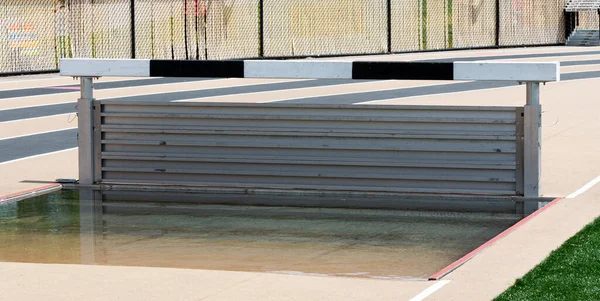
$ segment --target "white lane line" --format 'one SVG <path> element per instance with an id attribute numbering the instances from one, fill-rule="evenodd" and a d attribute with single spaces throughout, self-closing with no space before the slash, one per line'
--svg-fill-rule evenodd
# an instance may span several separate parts
<path id="1" fill-rule="evenodd" d="M 21 135 L 3 138 L 0 138 L 0 141 L 12 139 L 20 138 L 37 135 L 46 134 L 55 132 L 64 131 L 68 130 L 77 129 L 77 127 L 69 127 L 71 128 L 66 128 L 54 130 L 39 132 Z"/>
<path id="2" fill-rule="evenodd" d="M 348 92 L 346 91 L 342 91 L 330 93 L 319 93 L 308 96 L 281 96 L 286 98 L 263 101 L 258 101 L 255 103 L 269 103 L 293 100 L 300 100 L 310 98 L 327 97 L 334 96 L 349 95 L 361 93 L 384 92 L 394 90 L 399 90 L 444 85 L 450 83 L 433 83 L 431 84 L 426 84 L 410 86 L 389 87 L 381 88 L 365 88 L 364 90 Z M 330 87 L 343 87 L 361 84 L 362 85 L 367 85 L 371 83 L 364 83 L 356 82 L 354 83 L 339 84 L 334 86 L 325 86 L 309 87 L 281 90 L 277 90 L 258 92 L 254 92 L 239 94 L 232 94 L 207 97 L 207 99 L 214 100 L 221 98 L 228 98 L 240 95 L 244 96 L 261 95 L 259 94 L 268 95 L 285 92 L 287 93 L 291 93 L 309 89 L 316 89 Z M 175 100 L 171 102 L 197 102 L 203 100 L 200 98 L 194 98 L 190 99 Z"/>
<path id="3" fill-rule="evenodd" d="M 307 96 L 287 97 L 283 99 L 271 100 L 265 101 L 261 101 L 258 103 L 268 103 L 285 101 L 294 100 L 300 100 L 310 98 L 324 97 L 337 96 L 347 95 L 351 96 L 352 94 L 369 93 L 383 92 L 395 90 L 401 90 L 415 88 L 421 88 L 435 86 L 443 85 L 448 83 L 434 83 L 432 84 L 427 84 L 411 86 L 403 87 L 390 87 L 379 89 L 376 88 L 350 92 L 344 91 L 337 92 L 331 93 L 318 94 L 311 96 Z M 320 87 L 308 87 L 306 88 L 301 88 L 297 89 L 285 90 L 286 91 L 294 92 L 294 90 L 298 90 L 316 88 L 322 88 Z M 346 84 L 336 85 L 336 87 L 343 87 L 345 86 L 358 84 L 360 83 L 350 83 Z M 261 94 L 260 93 L 253 93 L 255 94 Z M 357 104 L 362 104 L 360 103 L 354 103 Z"/>
<path id="4" fill-rule="evenodd" d="M 429 84 L 395 88 L 373 89 L 367 89 L 363 91 L 348 93 L 341 92 L 314 96 L 306 96 L 294 97 L 282 99 L 265 101 L 259 103 L 267 103 L 302 99 L 307 98 L 333 96 L 366 92 L 374 92 L 401 89 L 418 88 L 450 84 L 452 83 L 437 83 L 433 84 Z M 354 103 L 355 104 L 375 104 L 379 102 L 385 102 L 395 100 L 418 98 L 425 97 L 466 93 L 519 87 L 517 86 L 504 86 L 506 87 L 487 88 L 453 92 L 445 92 L 396 98 L 374 100 Z M 266 83 L 253 83 L 240 85 L 198 88 L 191 88 L 168 92 L 160 91 L 162 92 L 137 93 L 134 95 L 127 95 L 102 98 L 104 100 L 136 96 L 145 96 L 165 93 L 166 94 L 171 93 L 195 91 L 200 91 L 210 89 L 228 88 L 248 86 Z M 0 109 L 0 112 L 10 110 L 30 108 L 47 106 L 71 103 L 77 104 L 75 100 L 70 101 L 33 105 Z M 232 97 L 228 94 L 208 97 L 175 100 L 171 102 L 185 102 L 198 101 L 207 98 Z M 234 95 L 248 95 L 273 92 L 280 92 L 286 90 L 274 90 L 272 91 L 243 93 Z M 599 80 L 600 78 L 587 78 L 572 80 L 563 80 L 566 81 L 580 81 Z M 151 86 L 163 86 L 177 84 L 179 83 L 170 83 L 166 84 L 159 84 Z M 307 87 L 289 90 L 297 90 L 315 88 L 319 87 Z M 122 88 L 114 88 L 105 90 L 115 90 L 134 87 L 124 87 Z M 27 98 L 32 96 L 6 98 L 11 99 Z M 472 82 L 470 81 L 455 81 L 458 82 Z M 338 86 L 355 84 L 343 84 Z M 221 79 L 224 81 L 230 79 Z M 46 95 L 37 95 L 41 97 Z M 555 84 L 554 82 L 547 84 Z M 65 93 L 61 95 L 71 94 Z M 292 82 L 296 80 L 289 80 Z"/>
<path id="5" fill-rule="evenodd" d="M 416 296 L 409 300 L 410 301 L 421 301 L 423 300 L 444 286 L 450 282 L 452 281 L 448 280 L 439 280 L 434 284 L 423 291 Z"/>
<path id="6" fill-rule="evenodd" d="M 338 96 L 346 94 L 366 93 L 375 92 L 382 92 L 394 90 L 401 90 L 415 88 L 423 88 L 451 84 L 453 83 L 441 83 L 437 82 L 435 83 L 418 85 L 403 87 L 389 87 L 377 89 L 378 88 L 366 88 L 363 90 L 350 92 L 350 93 L 342 91 L 331 93 L 326 93 L 310 96 L 287 97 L 279 99 L 263 101 L 257 101 L 257 103 L 268 103 L 295 100 L 301 100 L 307 98 Z M 204 100 L 217 100 L 220 98 L 228 98 L 238 96 L 249 96 L 270 93 L 294 92 L 309 89 L 314 89 L 323 88 L 322 85 L 317 87 L 307 87 L 283 90 L 276 90 L 257 92 L 253 92 L 237 94 L 230 94 L 205 97 L 196 97 L 174 100 L 171 102 L 200 102 Z M 200 91 L 210 89 L 241 87 L 264 84 L 270 84 L 270 81 L 265 83 L 253 83 L 228 86 L 197 88 L 193 88 L 183 89 L 166 93 L 175 93 L 179 92 Z M 76 104 L 75 100 L 57 103 L 45 104 L 17 107 L 13 107 L 5 109 L 0 109 L 1 111 L 30 108 L 63 104 L 70 103 Z M 165 92 L 136 93 L 134 96 L 145 96 L 165 93 Z M 334 87 L 342 87 L 365 83 L 355 83 L 351 83 L 335 85 Z M 102 98 L 102 100 L 108 100 L 117 98 L 130 97 L 130 96 L 116 96 L 112 97 Z M 378 100 L 356 103 L 357 104 L 366 104 L 371 102 L 386 101 L 391 99 Z M 414 97 L 423 97 L 429 95 L 411 96 Z M 296 80 L 286 81 L 281 82 L 293 82 Z M 272 83 L 280 83 L 278 80 Z M 459 81 L 462 82 L 473 82 L 471 81 Z M 162 85 L 171 85 L 172 83 Z M 471 92 L 472 90 L 462 92 Z M 460 92 L 451 92 L 454 93 L 462 93 Z M 450 94 L 448 93 L 439 93 L 442 94 Z"/>
<path id="7" fill-rule="evenodd" d="M 50 87 L 46 87 L 46 89 L 52 89 L 63 90 L 67 90 L 80 91 L 80 86 L 54 86 Z M 96 89 L 93 89 L 93 91 L 96 91 Z"/>
<path id="8" fill-rule="evenodd" d="M 226 85 L 222 85 L 203 87 L 194 87 L 184 88 L 173 91 L 139 92 L 131 94 L 126 94 L 118 96 L 106 97 L 102 97 L 97 99 L 106 100 L 121 98 L 155 95 L 160 94 L 168 94 L 182 92 L 190 92 L 214 89 L 222 89 L 242 87 L 257 85 L 268 84 L 285 83 L 298 81 L 300 80 L 278 80 L 274 79 L 268 81 L 256 83 L 250 83 Z M 77 100 L 72 100 L 53 103 L 48 103 L 0 109 L 0 112 L 10 110 L 30 108 L 63 104 L 72 103 L 76 104 Z M 35 95 L 0 99 L 0 101 L 24 99 L 33 97 L 55 96 L 58 94 L 46 94 L 42 95 Z M 129 87 L 112 88 L 108 89 L 94 90 L 95 91 L 115 91 L 119 92 L 123 89 L 142 88 L 145 86 L 127 86 Z M 160 87 L 179 84 L 188 84 L 198 82 L 197 80 L 192 82 L 173 83 L 149 85 L 151 87 Z M 215 80 L 211 80 L 211 83 L 232 81 L 236 79 L 217 79 Z M 74 96 L 77 92 L 60 93 L 57 95 L 66 96 Z"/>
<path id="9" fill-rule="evenodd" d="M 75 148 L 71 148 L 57 151 L 53 152 L 45 153 L 17 159 L 3 162 L 0 162 L 0 166 L 11 163 L 13 163 L 26 160 L 44 156 L 61 153 L 73 150 L 78 149 L 78 147 L 73 147 Z"/>
<path id="10" fill-rule="evenodd" d="M 450 92 L 444 92 L 428 94 L 400 97 L 394 97 L 387 99 L 373 100 L 361 102 L 353 103 L 358 105 L 369 104 L 377 104 L 380 102 L 386 102 L 400 100 L 409 100 L 415 98 L 422 98 L 436 96 L 443 96 L 455 94 L 459 94 L 470 93 L 480 91 L 488 91 L 492 90 L 501 89 L 514 88 L 519 86 L 506 86 L 502 87 L 498 87 L 479 89 L 475 89 L 462 91 Z M 458 83 L 464 83 L 471 82 L 473 81 L 455 81 Z M 418 88 L 422 86 L 418 86 L 414 88 Z"/>
<path id="11" fill-rule="evenodd" d="M 600 65 L 592 65 L 599 69 L 589 70 L 577 70 L 561 72 L 561 75 L 565 74 L 580 73 L 596 72 L 600 71 Z M 579 66 L 566 66 L 563 68 L 577 67 L 581 67 Z M 591 65 L 583 65 L 586 66 L 593 66 Z"/>
<path id="12" fill-rule="evenodd" d="M 590 189 L 591 188 L 595 185 L 599 183 L 600 183 L 600 176 L 597 177 L 586 184 L 580 188 L 576 191 L 568 195 L 566 198 L 570 199 L 574 198 Z"/>
<path id="13" fill-rule="evenodd" d="M 476 92 L 481 91 L 489 91 L 494 90 L 514 88 L 518 88 L 526 85 L 512 85 L 508 86 L 498 87 L 493 88 L 475 89 L 467 90 L 463 91 L 449 92 L 444 92 L 404 97 L 377 100 L 361 102 L 353 103 L 358 105 L 369 104 L 379 104 L 379 102 L 384 102 L 404 100 L 410 100 L 414 98 L 423 98 L 435 96 L 443 96 L 457 94 L 463 94 Z M 567 82 L 573 82 L 597 80 L 600 80 L 600 77 L 595 77 L 591 78 L 575 79 L 563 80 L 560 82 L 550 82 L 546 85 L 553 85 L 562 83 Z M 468 82 L 466 81 L 455 81 L 458 83 Z M 560 74 L 566 74 L 565 72 Z"/>
<path id="14" fill-rule="evenodd" d="M 163 92 L 165 91 L 147 92 L 137 92 L 133 95 L 127 94 L 123 96 L 116 96 L 101 99 L 108 99 L 125 97 L 149 95 L 166 93 L 189 92 L 213 89 L 240 87 L 264 84 L 279 83 L 284 83 L 298 81 L 302 81 L 295 79 L 264 79 L 266 80 L 256 83 L 248 83 L 228 85 L 222 85 L 203 87 L 195 87 L 183 88 L 173 91 Z M 215 79 L 208 81 L 199 80 L 193 81 L 169 83 L 134 86 L 130 86 L 99 89 L 94 89 L 94 92 L 107 91 L 114 91 L 121 92 L 122 90 L 149 87 L 166 87 L 172 85 L 184 85 L 188 84 L 209 82 L 209 84 L 235 81 L 238 79 L 226 78 L 221 79 Z M 79 94 L 79 90 L 74 92 L 59 93 L 49 94 L 33 95 L 1 99 L 0 101 L 20 99 L 24 99 L 34 97 L 54 96 L 58 95 L 65 96 L 71 96 Z M 311 78 L 306 80 L 312 80 Z"/>
<path id="15" fill-rule="evenodd" d="M 48 118 L 63 116 L 67 117 L 69 116 L 73 116 L 73 121 L 75 118 L 76 112 L 69 112 L 71 113 L 67 113 L 52 115 L 50 115 L 38 117 L 28 118 L 12 120 L 1 122 L 0 121 L 0 125 L 2 125 L 10 123 L 20 122 L 25 121 L 29 121 L 41 119 Z"/>
<path id="16" fill-rule="evenodd" d="M 59 104 L 76 103 L 76 101 L 72 100 L 68 101 L 52 103 L 48 103 L 35 105 L 31 105 L 18 107 L 12 107 L 8 108 L 0 109 L 0 112 L 3 111 L 13 110 L 20 109 L 30 108 L 46 106 L 59 105 Z"/>
<path id="17" fill-rule="evenodd" d="M 65 83 L 64 81 L 69 79 L 69 77 L 57 76 L 58 77 L 44 78 L 38 78 L 28 79 L 18 79 L 2 81 L 0 79 L 0 86 L 4 84 L 9 84 L 25 82 L 36 81 L 54 80 L 62 82 L 55 85 L 43 86 L 34 86 L 22 87 L 12 88 L 14 87 L 6 88 L 0 88 L 0 91 L 7 91 L 22 90 L 43 88 L 52 88 L 57 86 L 74 85 L 79 86 L 79 80 L 72 80 L 71 79 L 72 83 Z M 127 81 L 132 81 L 136 80 L 147 79 L 147 77 L 135 77 L 133 78 L 104 78 L 99 81 L 94 82 L 97 83 L 109 83 Z"/>
<path id="18" fill-rule="evenodd" d="M 55 72 L 51 73 L 43 74 L 34 75 L 36 74 L 26 75 L 21 75 L 6 77 L 6 82 L 15 81 L 21 82 L 21 81 L 25 82 L 30 81 L 44 80 L 57 79 L 70 79 L 67 77 L 63 77 L 59 75 L 59 72 Z M 26 78 L 21 78 L 21 77 L 25 77 Z"/>
<path id="19" fill-rule="evenodd" d="M 298 88 L 279 90 L 273 90 L 256 92 L 252 92 L 240 94 L 229 94 L 206 97 L 211 100 L 217 100 L 221 98 L 229 98 L 236 97 L 239 95 L 246 96 L 263 95 L 268 96 L 273 94 L 286 93 L 291 93 L 313 89 L 320 89 L 340 87 L 342 88 L 355 85 L 369 85 L 370 83 L 353 82 L 351 83 L 340 84 L 329 86 L 313 86 Z M 318 93 L 313 95 L 307 96 L 290 97 L 284 96 L 285 98 L 273 100 L 261 101 L 257 101 L 260 103 L 266 103 L 284 101 L 298 99 L 320 97 L 332 96 L 346 94 L 369 92 L 387 91 L 389 90 L 402 89 L 405 87 L 389 87 L 381 89 L 372 89 L 366 88 L 363 90 L 350 92 L 344 91 L 320 94 Z M 192 98 L 188 99 L 175 100 L 171 102 L 197 102 L 203 100 L 200 98 Z M 412 86 L 416 88 L 420 86 Z"/>
<path id="20" fill-rule="evenodd" d="M 48 77 L 32 78 L 22 79 L 12 78 L 8 78 L 8 80 L 4 80 L 0 81 L 0 84 L 5 83 L 24 82 L 36 81 L 55 80 L 59 80 L 63 79 L 68 80 L 68 78 L 59 76 L 58 75 L 56 72 L 57 76 L 53 77 Z"/>

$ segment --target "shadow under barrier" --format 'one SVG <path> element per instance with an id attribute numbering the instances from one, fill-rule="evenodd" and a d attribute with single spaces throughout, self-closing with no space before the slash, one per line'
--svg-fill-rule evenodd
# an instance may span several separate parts
<path id="1" fill-rule="evenodd" d="M 79 189 L 82 199 L 99 200 L 105 203 L 116 204 L 120 202 L 135 203 L 180 204 L 264 206 L 275 207 L 303 207 L 326 208 L 357 209 L 406 210 L 458 212 L 503 213 L 527 216 L 556 198 L 547 197 L 531 198 L 512 196 L 456 195 L 393 193 L 371 192 L 291 190 L 193 187 L 122 185 L 94 185 L 81 188 L 77 185 L 64 185 L 65 189 Z"/>

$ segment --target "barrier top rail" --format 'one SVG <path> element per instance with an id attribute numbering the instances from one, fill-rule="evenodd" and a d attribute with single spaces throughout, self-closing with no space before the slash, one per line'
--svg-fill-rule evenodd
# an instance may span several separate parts
<path id="1" fill-rule="evenodd" d="M 316 79 L 409 80 L 467 80 L 490 81 L 545 82 L 560 81 L 560 64 L 556 62 L 415 62 L 389 61 L 345 61 L 323 60 L 243 60 L 209 61 L 159 60 L 129 59 L 62 59 L 60 72 L 61 76 L 88 77 L 117 76 L 122 77 L 199 77 L 222 78 L 273 78 Z"/>

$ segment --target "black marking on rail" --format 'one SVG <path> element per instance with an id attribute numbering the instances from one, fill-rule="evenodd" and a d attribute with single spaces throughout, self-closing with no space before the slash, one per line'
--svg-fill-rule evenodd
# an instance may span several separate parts
<path id="1" fill-rule="evenodd" d="M 239 60 L 225 61 L 210 61 L 172 60 L 150 60 L 150 77 L 205 77 L 228 78 L 244 78 L 244 61 Z"/>
<path id="2" fill-rule="evenodd" d="M 379 79 L 416 80 L 454 80 L 454 64 L 450 62 L 362 62 L 358 61 L 353 63 L 352 74 L 352 79 Z"/>

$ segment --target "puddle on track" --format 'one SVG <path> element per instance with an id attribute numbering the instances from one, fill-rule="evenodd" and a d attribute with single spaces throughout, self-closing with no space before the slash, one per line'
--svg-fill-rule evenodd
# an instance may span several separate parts
<path id="1" fill-rule="evenodd" d="M 51 194 L 0 206 L 0 261 L 166 267 L 360 277 L 403 279 L 423 279 L 463 256 L 518 221 L 520 216 L 508 214 L 435 212 L 416 211 L 239 206 L 155 203 L 147 202 L 105 202 L 95 212 L 91 201 L 79 201 L 77 191 L 63 191 Z"/>

